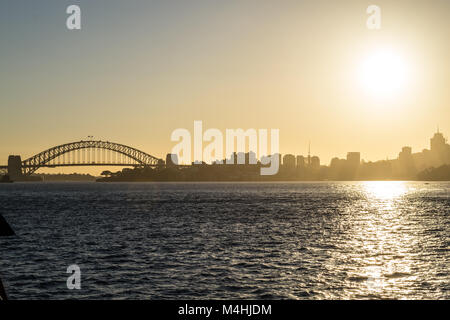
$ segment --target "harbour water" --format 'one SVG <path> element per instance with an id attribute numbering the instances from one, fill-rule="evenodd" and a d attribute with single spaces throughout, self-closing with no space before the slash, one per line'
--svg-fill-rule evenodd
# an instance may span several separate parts
<path id="1" fill-rule="evenodd" d="M 11 299 L 332 299 L 450 299 L 450 182 L 318 182 L 314 183 L 17 183 L 0 185 L 0 212 L 16 232 L 16 237 L 0 238 L 0 275 Z M 69 290 L 66 285 L 68 266 L 74 264 L 81 268 L 81 290 Z"/>

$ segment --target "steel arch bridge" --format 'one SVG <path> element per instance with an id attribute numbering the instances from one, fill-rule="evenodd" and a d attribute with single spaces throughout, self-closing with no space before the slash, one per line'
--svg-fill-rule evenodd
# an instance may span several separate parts
<path id="1" fill-rule="evenodd" d="M 125 145 L 107 141 L 82 140 L 82 141 L 73 142 L 53 147 L 31 157 L 21 162 L 22 175 L 30 175 L 40 168 L 45 167 L 80 166 L 134 166 L 132 167 L 145 166 L 152 167 L 164 165 L 164 161 L 137 149 Z"/>

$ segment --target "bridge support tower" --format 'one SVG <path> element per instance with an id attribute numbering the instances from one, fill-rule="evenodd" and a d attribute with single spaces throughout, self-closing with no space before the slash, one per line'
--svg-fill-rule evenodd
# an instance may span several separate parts
<path id="1" fill-rule="evenodd" d="M 21 156 L 19 155 L 10 155 L 8 158 L 8 174 L 12 180 L 17 180 L 22 178 L 22 163 Z"/>

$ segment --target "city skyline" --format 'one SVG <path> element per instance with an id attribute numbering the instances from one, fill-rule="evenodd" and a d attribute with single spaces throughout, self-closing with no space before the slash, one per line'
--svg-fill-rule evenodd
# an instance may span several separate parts
<path id="1" fill-rule="evenodd" d="M 213 159 L 209 162 L 195 160 L 188 164 L 180 164 L 186 166 L 243 164 L 248 165 L 257 165 L 264 168 L 263 162 L 272 167 L 272 160 L 275 155 L 279 160 L 277 167 L 286 173 L 295 174 L 294 169 L 302 171 L 308 169 L 319 172 L 320 168 L 326 168 L 332 171 L 317 175 L 318 179 L 349 180 L 357 179 L 361 180 L 365 178 L 372 180 L 377 178 L 384 179 L 390 178 L 395 179 L 417 179 L 418 175 L 429 169 L 450 165 L 450 145 L 444 135 L 438 128 L 429 142 L 429 149 L 425 148 L 418 152 L 414 152 L 410 146 L 403 146 L 397 157 L 390 159 L 379 159 L 375 161 L 367 161 L 361 157 L 361 151 L 348 151 L 345 158 L 333 157 L 329 163 L 323 163 L 318 155 L 312 154 L 309 146 L 307 155 L 272 153 L 258 157 L 256 152 L 249 150 L 245 152 L 234 152 L 223 159 Z M 31 174 L 81 174 L 95 170 L 99 172 L 117 172 L 117 164 L 124 163 L 123 167 L 133 163 L 133 159 L 127 158 L 125 154 L 116 154 L 111 147 L 129 149 L 133 152 L 142 152 L 141 157 L 148 157 L 152 167 L 163 166 L 170 168 L 180 163 L 176 154 L 167 153 L 166 156 L 158 159 L 142 151 L 126 146 L 107 141 L 95 141 L 93 136 L 89 136 L 87 140 L 70 143 L 59 146 L 63 150 L 70 147 L 74 149 L 45 163 L 50 166 L 31 170 Z M 7 165 L 0 163 L 0 171 L 9 171 L 9 175 L 15 179 L 21 179 L 21 162 L 30 164 L 35 162 L 32 158 L 26 159 L 19 155 L 9 155 Z M 81 144 L 93 144 L 93 149 L 78 149 Z M 90 168 L 96 161 L 101 168 L 94 169 Z M 115 164 L 113 168 L 105 164 L 101 165 L 102 161 Z M 279 170 L 278 169 L 270 175 L 276 174 L 279 179 Z M 66 172 L 62 172 L 65 163 L 67 165 Z M 59 148 L 54 147 L 45 151 L 51 153 L 53 148 Z M 43 151 L 39 154 L 34 156 L 40 158 Z M 73 165 L 77 165 L 77 169 L 73 169 Z M 146 167 L 142 163 L 139 167 Z"/>
<path id="2" fill-rule="evenodd" d="M 188 166 L 177 166 L 178 160 L 176 154 L 167 154 L 165 166 L 151 168 L 139 167 L 114 172 L 108 171 L 101 172 L 103 177 L 96 181 L 109 182 L 166 181 L 361 181 L 384 180 L 416 180 L 437 181 L 450 179 L 450 146 L 441 132 L 437 131 L 430 140 L 430 148 L 413 153 L 411 147 L 402 147 L 396 159 L 388 159 L 371 162 L 362 161 L 360 152 L 348 152 L 345 159 L 333 158 L 329 165 L 322 165 L 319 157 L 308 153 L 308 156 L 276 153 L 267 157 L 263 156 L 258 160 L 256 152 L 233 152 L 229 157 L 208 163 L 201 161 L 194 161 Z M 261 168 L 273 165 L 273 159 L 279 159 L 276 172 L 266 176 L 259 173 Z"/>

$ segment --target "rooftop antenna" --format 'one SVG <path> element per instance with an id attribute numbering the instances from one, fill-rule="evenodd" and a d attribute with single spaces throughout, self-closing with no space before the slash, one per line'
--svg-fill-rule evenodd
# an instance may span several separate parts
<path id="1" fill-rule="evenodd" d="M 309 140 L 308 151 L 308 165 L 310 165 L 310 151 L 311 143 Z"/>

